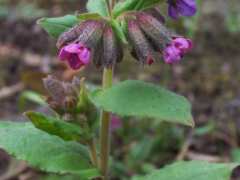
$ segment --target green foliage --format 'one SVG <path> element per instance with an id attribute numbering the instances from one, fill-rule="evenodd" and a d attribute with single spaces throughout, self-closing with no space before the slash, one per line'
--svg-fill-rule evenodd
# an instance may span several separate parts
<path id="1" fill-rule="evenodd" d="M 239 165 L 237 164 L 223 164 L 211 163 L 200 161 L 192 161 L 190 162 L 178 162 L 168 166 L 160 170 L 156 170 L 152 173 L 149 175 L 142 177 L 137 176 L 132 179 L 135 180 L 165 180 L 169 179 L 174 180 L 225 180 L 230 180 L 230 177 L 233 169 Z"/>
<path id="2" fill-rule="evenodd" d="M 102 16 L 101 16 L 97 13 L 81 13 L 83 14 L 79 14 L 77 15 L 78 19 L 83 20 L 97 20 L 102 18 Z"/>
<path id="3" fill-rule="evenodd" d="M 37 23 L 44 29 L 50 34 L 48 35 L 54 36 L 52 37 L 56 38 L 62 33 L 65 31 L 66 31 L 78 23 L 79 23 L 79 19 L 74 15 L 66 15 L 66 16 L 51 18 L 43 18 L 39 19 Z"/>
<path id="4" fill-rule="evenodd" d="M 69 175 L 60 175 L 50 174 L 52 175 L 48 175 L 41 178 L 41 180 L 78 180 L 81 179 L 77 176 Z"/>
<path id="5" fill-rule="evenodd" d="M 27 101 L 30 101 L 43 106 L 47 105 L 46 101 L 45 101 L 41 95 L 33 91 L 25 91 L 20 95 L 18 104 L 21 109 L 23 109 Z"/>
<path id="6" fill-rule="evenodd" d="M 101 15 L 102 16 L 108 16 L 108 10 L 107 5 L 105 0 L 88 0 L 87 5 L 87 10 L 92 13 L 97 13 Z"/>
<path id="7" fill-rule="evenodd" d="M 116 20 L 112 20 L 111 22 L 112 26 L 116 33 L 116 34 L 121 41 L 125 44 L 127 44 L 127 42 L 128 44 L 127 39 L 124 32 L 122 27 L 118 21 Z"/>
<path id="8" fill-rule="evenodd" d="M 117 114 L 121 116 L 130 116 L 147 117 L 154 118 L 165 121 L 170 122 L 178 123 L 186 125 L 193 126 L 194 124 L 191 113 L 191 107 L 189 102 L 183 97 L 175 94 L 158 86 L 147 83 L 140 81 L 136 81 L 130 80 L 118 84 L 113 87 L 106 90 L 100 90 L 94 91 L 91 95 L 91 99 L 95 105 L 103 109 Z"/>
<path id="9" fill-rule="evenodd" d="M 150 8 L 163 1 L 161 0 L 146 0 L 148 1 L 144 0 L 125 0 L 125 1 L 117 3 L 116 6 L 115 6 L 113 11 L 114 17 L 116 17 L 127 11 L 131 11 L 142 10 L 149 8 Z"/>
<path id="10" fill-rule="evenodd" d="M 71 173 L 79 175 L 82 177 L 87 178 L 94 177 L 98 175 L 98 171 L 91 165 L 90 160 L 87 149 L 82 145 L 78 143 L 74 142 L 67 142 L 56 136 L 53 136 L 35 128 L 31 123 L 27 123 L 0 122 L 0 147 L 2 148 L 19 159 L 27 161 L 31 165 L 45 171 L 55 173 Z"/>
<path id="11" fill-rule="evenodd" d="M 65 140 L 75 140 L 77 141 L 82 140 L 87 138 L 87 135 L 86 130 L 74 124 L 66 122 L 65 121 L 58 118 L 53 117 L 49 116 L 44 116 L 46 115 L 36 112 L 28 112 L 24 114 L 29 118 L 36 128 L 40 129 L 50 134 L 58 136 Z"/>
<path id="12" fill-rule="evenodd" d="M 236 149 L 232 149 L 231 153 L 231 157 L 234 162 L 236 162 L 240 163 L 240 149 L 238 148 L 234 148 Z"/>

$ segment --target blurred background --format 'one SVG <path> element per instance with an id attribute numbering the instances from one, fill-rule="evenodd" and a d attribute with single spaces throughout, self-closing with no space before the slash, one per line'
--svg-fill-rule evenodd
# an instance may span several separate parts
<path id="1" fill-rule="evenodd" d="M 133 118 L 126 119 L 113 131 L 112 150 L 112 167 L 111 171 L 112 179 L 128 180 L 134 174 L 144 174 L 176 160 L 205 160 L 211 162 L 229 162 L 240 161 L 240 78 L 240 0 L 198 0 L 198 14 L 192 18 L 186 18 L 174 23 L 169 19 L 168 26 L 180 33 L 194 40 L 194 49 L 191 54 L 185 57 L 181 64 L 170 66 L 158 61 L 150 67 L 142 67 L 133 59 L 127 56 L 121 64 L 116 67 L 115 82 L 127 79 L 138 79 L 164 86 L 187 97 L 193 103 L 193 113 L 197 127 L 193 129 L 164 123 L 160 124 L 151 119 L 138 120 Z M 46 94 L 42 86 L 42 79 L 46 74 L 53 73 L 63 80 L 70 80 L 76 73 L 67 68 L 64 64 L 59 63 L 56 56 L 57 52 L 55 45 L 55 40 L 51 38 L 36 24 L 36 20 L 45 16 L 56 16 L 85 11 L 85 0 L 0 0 L 0 120 L 24 121 L 23 112 L 27 110 L 38 110 L 45 111 L 38 96 Z M 10 158 L 5 152 L 0 150 L 0 180 L 56 180 L 61 178 L 55 175 L 47 175 L 27 166 L 24 162 Z M 77 73 L 80 77 L 85 76 L 89 82 L 97 85 L 101 83 L 101 69 L 96 69 L 93 65 Z M 240 179 L 240 170 L 233 173 L 233 179 Z M 72 177 L 64 177 L 63 180 L 72 180 Z"/>

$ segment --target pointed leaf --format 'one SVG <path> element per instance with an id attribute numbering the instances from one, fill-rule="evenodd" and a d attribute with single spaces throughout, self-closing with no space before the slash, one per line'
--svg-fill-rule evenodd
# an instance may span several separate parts
<path id="1" fill-rule="evenodd" d="M 95 105 L 96 105 L 107 111 L 115 113 L 122 116 L 129 116 L 148 117 L 166 121 L 169 122 L 173 122 L 193 126 L 194 124 L 191 113 L 191 106 L 189 102 L 182 96 L 173 93 L 161 87 L 139 81 L 130 80 L 118 84 L 106 90 L 97 90 L 91 94 L 91 99 Z"/>
<path id="2" fill-rule="evenodd" d="M 50 134 L 58 136 L 65 140 L 74 140 L 78 141 L 82 139 L 86 139 L 87 137 L 87 135 L 85 131 L 80 127 L 74 124 L 66 122 L 57 118 L 49 116 L 47 116 L 41 113 L 37 112 L 28 112 L 24 114 L 29 118 L 36 128 L 40 129 Z"/>
<path id="3" fill-rule="evenodd" d="M 102 16 L 108 16 L 108 9 L 107 7 L 106 0 L 88 0 L 87 5 L 87 10 L 92 13 L 97 13 L 101 15 Z"/>
<path id="4" fill-rule="evenodd" d="M 138 11 L 153 7 L 158 4 L 164 1 L 162 0 L 125 0 L 125 1 L 117 3 L 114 8 L 113 11 L 114 18 L 115 17 L 117 17 L 123 13 L 127 11 Z"/>
<path id="5" fill-rule="evenodd" d="M 81 20 L 97 20 L 102 19 L 102 16 L 100 14 L 96 13 L 83 13 L 78 15 L 77 14 L 77 18 Z"/>
<path id="6" fill-rule="evenodd" d="M 230 180 L 231 174 L 234 168 L 235 168 L 239 165 L 237 164 L 231 163 L 227 164 L 221 163 L 211 163 L 200 161 L 193 161 L 189 162 L 178 162 L 168 166 L 162 169 L 154 171 L 149 175 L 142 177 L 133 177 L 132 180 L 184 180 Z"/>
<path id="7" fill-rule="evenodd" d="M 96 176 L 98 175 L 98 171 L 92 166 L 90 162 L 90 158 L 86 147 L 78 143 L 74 142 L 67 142 L 56 136 L 50 135 L 36 128 L 30 123 L 1 122 L 0 125 L 0 148 L 2 148 L 12 155 L 19 159 L 27 161 L 31 165 L 40 169 L 44 171 L 55 173 L 70 173 L 77 174 L 85 178 Z"/>
<path id="8" fill-rule="evenodd" d="M 44 29 L 49 33 L 49 35 L 53 36 L 54 38 L 58 38 L 60 34 L 61 34 L 71 28 L 75 25 L 81 21 L 74 15 L 67 15 L 62 17 L 48 18 L 43 18 L 39 19 L 37 23 Z"/>

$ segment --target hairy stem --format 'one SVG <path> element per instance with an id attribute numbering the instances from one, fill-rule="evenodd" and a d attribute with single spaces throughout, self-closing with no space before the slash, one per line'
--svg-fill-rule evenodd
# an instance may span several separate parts
<path id="1" fill-rule="evenodd" d="M 107 180 L 108 178 L 108 162 L 110 150 L 110 129 L 111 113 L 103 111 L 102 110 L 101 119 L 100 140 L 100 167 L 103 177 L 104 180 Z M 104 89 L 108 88 L 112 86 L 113 70 L 110 68 L 105 68 L 103 74 L 103 85 L 102 83 L 103 89 Z"/>
<path id="2" fill-rule="evenodd" d="M 94 140 L 95 139 L 91 139 L 88 143 L 90 153 L 92 162 L 94 166 L 98 167 L 98 159 L 97 155 L 96 146 Z"/>
<path id="3" fill-rule="evenodd" d="M 111 17 L 112 12 L 111 14 L 111 5 L 110 0 L 105 0 L 107 4 L 108 12 Z"/>

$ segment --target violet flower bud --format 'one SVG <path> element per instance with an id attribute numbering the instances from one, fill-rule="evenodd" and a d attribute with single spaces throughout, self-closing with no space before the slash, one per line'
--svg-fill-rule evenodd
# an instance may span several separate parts
<path id="1" fill-rule="evenodd" d="M 116 35 L 115 34 L 111 26 L 106 26 L 104 30 L 103 37 L 103 59 L 104 63 L 103 64 L 108 67 L 110 66 L 114 66 L 117 62 L 121 62 L 121 61 L 123 57 L 123 50 L 120 44 L 120 40 L 118 40 Z"/>
<path id="2" fill-rule="evenodd" d="M 72 43 L 70 44 L 65 46 L 60 50 L 59 55 L 60 60 L 64 61 L 68 61 L 67 62 L 72 69 L 77 70 L 81 68 L 81 67 L 90 63 L 91 52 L 89 48 L 87 48 L 84 44 L 78 43 Z"/>
<path id="3" fill-rule="evenodd" d="M 57 80 L 57 79 L 50 75 L 47 76 L 47 77 L 43 79 L 43 84 L 45 88 L 48 92 L 53 101 L 55 101 L 57 104 L 62 105 L 64 101 L 65 96 L 66 94 L 65 95 L 65 90 L 61 81 Z"/>
<path id="4" fill-rule="evenodd" d="M 153 7 L 155 8 L 146 9 L 144 12 L 152 16 L 158 20 L 160 22 L 164 24 L 165 22 L 165 18 L 161 13 L 159 8 L 157 7 Z"/>
<path id="5" fill-rule="evenodd" d="M 147 39 L 144 34 L 141 30 L 136 20 L 131 20 L 128 20 L 128 35 L 130 42 L 133 47 L 133 54 L 135 54 L 137 58 L 140 62 L 144 64 L 146 63 L 150 65 L 155 61 L 155 53 L 153 48 Z"/>
<path id="6" fill-rule="evenodd" d="M 74 26 L 74 27 L 65 32 L 62 33 L 59 37 L 56 44 L 57 48 L 59 49 L 68 44 L 72 42 L 77 39 L 82 32 L 84 28 L 88 22 L 86 21 Z"/>
<path id="7" fill-rule="evenodd" d="M 173 19 L 177 19 L 181 16 L 191 16 L 195 15 L 195 14 L 197 10 L 197 6 L 195 0 L 168 0 L 168 12 L 169 16 L 173 18 Z"/>
<path id="8" fill-rule="evenodd" d="M 105 24 L 103 21 L 92 20 L 88 20 L 85 24 L 85 26 L 83 30 L 79 36 L 75 41 L 76 42 L 83 44 L 84 44 L 89 48 L 92 50 L 93 49 L 97 46 L 102 37 L 103 31 Z"/>
<path id="9" fill-rule="evenodd" d="M 138 21 L 141 28 L 147 36 L 152 42 L 153 43 L 156 50 L 159 51 L 163 50 L 166 46 L 168 44 L 171 42 L 171 32 L 158 20 L 151 15 L 147 13 L 142 12 L 140 13 L 136 13 L 136 16 Z"/>

